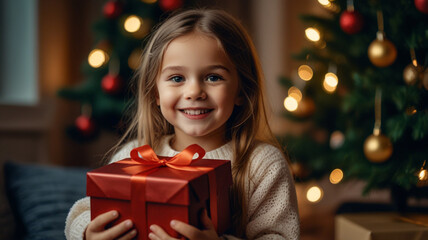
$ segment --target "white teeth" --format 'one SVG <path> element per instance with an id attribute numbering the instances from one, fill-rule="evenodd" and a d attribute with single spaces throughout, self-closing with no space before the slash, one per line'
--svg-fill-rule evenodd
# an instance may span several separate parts
<path id="1" fill-rule="evenodd" d="M 210 111 L 207 109 L 201 109 L 203 110 L 197 109 L 199 110 L 184 109 L 183 112 L 189 115 L 197 115 L 204 114 L 208 112 Z"/>

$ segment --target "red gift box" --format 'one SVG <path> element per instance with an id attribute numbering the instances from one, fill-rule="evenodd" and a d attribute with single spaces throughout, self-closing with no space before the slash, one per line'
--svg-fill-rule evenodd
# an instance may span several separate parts
<path id="1" fill-rule="evenodd" d="M 190 146 L 174 157 L 157 157 L 149 145 L 131 150 L 131 158 L 122 160 L 91 171 L 87 173 L 87 195 L 91 197 L 91 219 L 110 210 L 116 210 L 121 214 L 113 224 L 117 224 L 127 219 L 131 219 L 138 232 L 138 239 L 148 239 L 149 226 L 153 224 L 159 225 L 170 235 L 174 237 L 181 237 L 169 226 L 170 220 L 175 219 L 188 223 L 194 226 L 201 227 L 199 222 L 201 211 L 206 209 L 219 235 L 225 232 L 231 227 L 231 221 L 229 200 L 230 188 L 232 181 L 230 160 L 221 160 L 201 159 L 206 152 L 196 144 Z M 192 156 L 198 152 L 198 158 L 192 161 Z"/>

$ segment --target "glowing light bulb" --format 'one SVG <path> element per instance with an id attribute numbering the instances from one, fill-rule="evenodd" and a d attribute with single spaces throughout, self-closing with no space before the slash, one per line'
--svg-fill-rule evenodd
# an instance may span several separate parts
<path id="1" fill-rule="evenodd" d="M 323 191 L 320 187 L 316 186 L 311 186 L 307 191 L 306 196 L 307 200 L 313 203 L 318 202 L 322 199 L 323 195 Z"/>
<path id="2" fill-rule="evenodd" d="M 307 38 L 311 41 L 316 42 L 320 40 L 321 36 L 320 37 L 320 32 L 315 28 L 310 27 L 305 30 L 305 34 Z"/>
<path id="3" fill-rule="evenodd" d="M 337 184 L 342 181 L 344 174 L 343 176 L 343 171 L 340 169 L 334 169 L 330 174 L 330 175 L 329 179 L 332 184 Z"/>
<path id="4" fill-rule="evenodd" d="M 328 93 L 333 93 L 336 89 L 336 87 L 331 87 L 330 85 L 326 84 L 325 80 L 323 83 L 323 89 Z"/>
<path id="5" fill-rule="evenodd" d="M 311 67 L 307 65 L 301 65 L 298 69 L 298 74 L 301 79 L 305 81 L 308 81 L 312 79 L 313 75 L 313 71 Z"/>
<path id="6" fill-rule="evenodd" d="M 284 106 L 287 110 L 291 112 L 295 111 L 298 107 L 298 101 L 294 98 L 289 96 L 285 98 L 284 102 Z"/>
<path id="7" fill-rule="evenodd" d="M 428 179 L 427 169 L 426 171 L 426 169 L 422 169 L 422 171 L 421 169 L 418 175 L 418 177 L 420 181 L 424 181 Z"/>
<path id="8" fill-rule="evenodd" d="M 300 90 L 298 88 L 294 87 L 290 87 L 288 91 L 288 95 L 293 98 L 298 102 L 300 102 L 302 98 L 302 94 Z"/>
<path id="9" fill-rule="evenodd" d="M 319 3 L 324 6 L 328 6 L 331 5 L 330 1 L 328 0 L 318 0 Z"/>
<path id="10" fill-rule="evenodd" d="M 325 80 L 326 84 L 327 84 L 332 87 L 336 87 L 338 83 L 338 77 L 333 73 L 330 72 L 325 75 Z"/>
<path id="11" fill-rule="evenodd" d="M 108 61 L 108 56 L 106 52 L 100 49 L 95 49 L 91 51 L 88 56 L 88 62 L 90 66 L 94 68 L 98 68 Z"/>
<path id="12" fill-rule="evenodd" d="M 124 23 L 124 29 L 129 32 L 132 33 L 137 32 L 140 28 L 143 22 L 141 18 L 135 15 L 131 15 L 127 17 Z"/>
<path id="13" fill-rule="evenodd" d="M 333 73 L 330 72 L 326 74 L 323 82 L 323 86 L 324 90 L 328 92 L 329 93 L 333 93 L 335 91 L 338 84 L 338 80 L 337 76 Z"/>

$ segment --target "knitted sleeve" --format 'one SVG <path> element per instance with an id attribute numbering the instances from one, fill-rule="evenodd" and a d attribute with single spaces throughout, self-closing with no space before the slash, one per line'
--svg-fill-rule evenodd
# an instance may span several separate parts
<path id="1" fill-rule="evenodd" d="M 83 239 L 86 228 L 91 221 L 90 216 L 90 200 L 89 196 L 79 200 L 74 204 L 70 210 L 66 219 L 65 234 L 67 240 L 81 240 Z M 110 163 L 129 157 L 129 153 L 136 144 L 136 140 L 132 142 L 128 143 L 124 146 L 114 155 L 110 161 Z"/>
<path id="2" fill-rule="evenodd" d="M 67 240 L 82 240 L 84 237 L 84 233 L 87 227 L 90 222 L 90 201 L 89 197 L 86 197 L 80 200 L 79 200 L 74 204 L 70 210 L 66 219 L 65 231 L 65 235 Z"/>
<path id="3" fill-rule="evenodd" d="M 273 146 L 264 144 L 256 148 L 252 156 L 250 170 L 250 177 L 247 186 L 248 214 L 246 234 L 249 239 L 299 239 L 300 230 L 296 194 L 293 179 L 287 163 L 281 151 Z"/>
<path id="4" fill-rule="evenodd" d="M 137 140 L 132 140 L 134 141 L 131 141 L 122 146 L 119 151 L 114 154 L 109 162 L 109 163 L 113 163 L 126 158 L 130 158 L 130 153 L 133 148 L 137 147 Z"/>

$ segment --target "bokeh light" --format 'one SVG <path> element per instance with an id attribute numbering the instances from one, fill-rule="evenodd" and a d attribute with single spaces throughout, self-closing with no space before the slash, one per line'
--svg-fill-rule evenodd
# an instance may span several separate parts
<path id="1" fill-rule="evenodd" d="M 305 30 L 305 34 L 307 38 L 311 41 L 316 42 L 318 42 L 321 38 L 319 30 L 318 30 L 315 28 L 310 27 Z"/>
<path id="2" fill-rule="evenodd" d="M 418 175 L 418 177 L 420 181 L 424 181 L 428 179 L 428 174 L 426 169 L 422 169 L 422 171 L 421 169 Z"/>
<path id="3" fill-rule="evenodd" d="M 338 83 L 338 77 L 333 73 L 329 72 L 325 75 L 325 79 L 324 79 L 326 83 L 327 84 L 332 87 L 336 87 Z"/>
<path id="4" fill-rule="evenodd" d="M 330 175 L 329 179 L 332 184 L 337 184 L 342 181 L 344 175 L 342 170 L 337 168 L 338 169 L 334 169 L 330 174 Z"/>
<path id="5" fill-rule="evenodd" d="M 328 72 L 325 76 L 323 83 L 323 89 L 329 93 L 333 93 L 336 89 L 338 84 L 338 80 L 337 76 L 333 73 L 332 72 Z"/>
<path id="6" fill-rule="evenodd" d="M 331 5 L 330 1 L 328 0 L 318 0 L 319 3 L 324 6 L 328 6 Z"/>
<path id="7" fill-rule="evenodd" d="M 288 95 L 293 98 L 296 99 L 297 102 L 300 102 L 302 98 L 302 92 L 297 88 L 293 86 L 291 87 L 290 87 L 288 91 Z"/>
<path id="8" fill-rule="evenodd" d="M 124 23 L 124 29 L 128 32 L 132 33 L 137 32 L 140 28 L 143 22 L 141 18 L 135 15 L 131 15 L 127 17 Z"/>
<path id="9" fill-rule="evenodd" d="M 301 65 L 298 69 L 298 74 L 301 79 L 305 81 L 308 81 L 312 79 L 313 75 L 313 71 L 311 67 L 307 65 Z"/>
<path id="10" fill-rule="evenodd" d="M 90 66 L 94 68 L 98 68 L 105 64 L 108 60 L 109 59 L 108 54 L 104 51 L 100 49 L 95 49 L 91 51 L 88 56 L 88 62 Z"/>
<path id="11" fill-rule="evenodd" d="M 285 98 L 284 102 L 284 106 L 286 109 L 287 110 L 291 112 L 295 111 L 298 107 L 298 101 L 294 98 L 289 96 Z"/>
<path id="12" fill-rule="evenodd" d="M 323 195 L 323 191 L 320 187 L 316 186 L 311 186 L 307 191 L 306 196 L 307 200 L 313 203 L 319 202 L 322 199 Z"/>
<path id="13" fill-rule="evenodd" d="M 330 137 L 330 146 L 332 149 L 336 149 L 341 147 L 343 144 L 345 140 L 345 138 L 344 134 L 340 131 L 337 130 L 333 132 L 332 133 Z"/>

